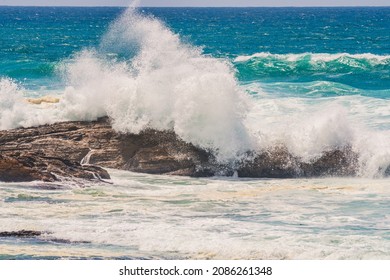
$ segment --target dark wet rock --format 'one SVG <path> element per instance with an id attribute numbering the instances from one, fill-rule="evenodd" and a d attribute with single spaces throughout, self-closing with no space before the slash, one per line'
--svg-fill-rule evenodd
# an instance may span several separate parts
<path id="1" fill-rule="evenodd" d="M 63 244 L 89 244 L 92 242 L 88 241 L 72 241 L 67 239 L 53 238 L 47 238 L 43 241 L 54 243 Z"/>
<path id="2" fill-rule="evenodd" d="M 287 178 L 310 177 L 341 176 L 356 176 L 358 169 L 358 155 L 349 147 L 329 151 L 325 151 L 322 155 L 308 162 L 306 162 L 301 159 L 290 154 L 286 148 L 282 147 L 277 147 L 267 151 L 250 156 L 248 157 L 253 159 L 251 160 L 247 160 L 240 164 L 240 166 L 237 171 L 239 177 L 266 178 Z"/>
<path id="3" fill-rule="evenodd" d="M 202 177 L 218 175 L 231 176 L 235 169 L 239 177 L 274 178 L 284 178 L 326 176 L 351 176 L 357 174 L 357 155 L 349 148 L 337 149 L 325 152 L 320 156 L 310 162 L 305 162 L 294 156 L 284 147 L 276 147 L 267 151 L 257 152 L 248 152 L 248 156 L 245 161 L 228 164 L 218 164 L 212 154 L 180 139 L 173 131 L 158 131 L 149 129 L 137 134 L 124 134 L 113 131 L 108 118 L 102 118 L 96 121 L 88 122 L 66 122 L 36 127 L 0 131 L 0 181 L 13 182 L 19 182 L 39 180 L 50 182 L 79 178 L 89 180 L 105 180 L 110 178 L 108 172 L 102 168 L 112 168 L 152 174 L 163 174 Z"/>
<path id="4" fill-rule="evenodd" d="M 101 167 L 89 165 L 81 165 L 80 161 L 89 151 L 88 143 L 79 144 L 82 139 L 83 129 L 90 130 L 93 125 L 79 123 L 73 124 L 69 122 L 37 127 L 16 129 L 5 131 L 0 131 L 0 181 L 11 182 L 23 182 L 39 180 L 47 182 L 61 181 L 65 178 L 77 178 L 91 180 L 102 180 L 110 178 L 108 172 Z M 85 132 L 92 133 L 94 129 Z"/>
<path id="5" fill-rule="evenodd" d="M 49 182 L 61 180 L 61 178 L 78 178 L 91 180 L 110 179 L 109 175 L 107 171 L 97 166 L 83 166 L 78 162 L 72 161 L 65 159 L 66 154 L 61 157 L 49 157 L 41 152 L 27 152 L 25 153 L 8 153 L 5 155 L 0 155 L 0 181 L 9 182 L 22 182 L 39 180 Z"/>
<path id="6" fill-rule="evenodd" d="M 315 160 L 309 163 L 301 163 L 301 167 L 303 176 L 307 177 L 330 176 L 355 176 L 358 171 L 358 155 L 349 147 L 342 149 L 338 149 L 324 152 L 322 156 Z"/>
<path id="7" fill-rule="evenodd" d="M 135 152 L 129 153 L 127 151 L 127 156 L 124 160 L 125 164 L 119 168 L 121 169 L 152 174 L 163 174 L 187 176 L 194 176 L 199 177 L 210 176 L 209 168 L 210 162 L 214 159 L 211 155 L 204 151 L 196 147 L 181 140 L 172 132 L 145 131 L 138 135 L 127 135 L 128 139 L 124 143 L 132 143 Z"/>
<path id="8" fill-rule="evenodd" d="M 0 238 L 34 238 L 44 242 L 56 243 L 61 244 L 85 244 L 92 243 L 89 241 L 72 241 L 67 239 L 63 239 L 50 236 L 53 233 L 44 231 L 44 232 L 40 231 L 28 230 L 21 230 L 19 231 L 8 231 L 0 232 Z"/>
<path id="9" fill-rule="evenodd" d="M 7 237 L 24 238 L 34 238 L 42 235 L 45 233 L 40 231 L 24 230 L 20 230 L 20 231 L 0 232 L 0 237 Z"/>
<path id="10" fill-rule="evenodd" d="M 240 164 L 240 166 L 237 171 L 238 177 L 265 178 L 288 178 L 299 177 L 302 172 L 300 168 L 299 160 L 291 155 L 284 147 L 278 147 L 273 149 L 260 153 L 256 155 L 249 155 L 249 159 Z"/>
<path id="11" fill-rule="evenodd" d="M 386 176 L 390 176 L 390 166 L 388 166 L 385 170 L 384 175 Z"/>
<path id="12" fill-rule="evenodd" d="M 33 168 L 35 160 L 28 157 L 25 157 L 18 155 L 13 156 L 12 154 L 6 155 L 0 154 L 0 181 L 11 182 L 19 182 L 39 180 L 50 181 L 54 181 L 55 176 L 45 171 L 37 170 Z"/>

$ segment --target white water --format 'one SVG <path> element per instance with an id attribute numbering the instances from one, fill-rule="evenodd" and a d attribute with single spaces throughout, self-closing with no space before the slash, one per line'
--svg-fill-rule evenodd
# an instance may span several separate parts
<path id="1" fill-rule="evenodd" d="M 228 61 L 204 55 L 201 49 L 182 43 L 179 37 L 156 19 L 140 15 L 130 9 L 113 23 L 102 41 L 99 49 L 84 50 L 62 64 L 59 70 L 64 77 L 68 86 L 63 90 L 60 103 L 42 106 L 29 104 L 22 100 L 29 93 L 8 79 L 0 80 L 0 129 L 51 123 L 62 120 L 91 120 L 107 115 L 111 117 L 115 130 L 136 133 L 148 127 L 162 130 L 172 129 L 184 140 L 214 152 L 221 161 L 231 160 L 252 149 L 266 149 L 277 144 L 286 145 L 291 153 L 308 161 L 321 155 L 322 151 L 350 145 L 360 156 L 360 175 L 371 177 L 382 176 L 390 161 L 390 134 L 387 125 L 390 100 L 351 96 L 309 99 L 294 97 L 280 98 L 264 91 L 259 85 L 251 84 L 249 91 L 256 92 L 255 98 L 245 93 L 249 85 L 238 85 L 232 65 Z M 339 54 L 329 57 L 320 54 L 311 56 L 315 60 L 337 59 L 346 54 Z M 388 58 L 365 54 L 356 57 L 374 60 L 379 62 Z M 113 56 L 111 52 L 120 53 L 121 57 Z M 241 61 L 252 57 L 237 57 Z"/>
<path id="2" fill-rule="evenodd" d="M 120 52 L 128 52 L 137 49 L 135 56 L 121 62 L 103 59 L 95 51 L 83 51 L 66 68 L 66 75 L 71 86 L 67 88 L 62 102 L 68 119 L 95 119 L 100 116 L 109 115 L 113 121 L 113 126 L 117 131 L 136 133 L 148 127 L 161 130 L 172 129 L 185 141 L 216 152 L 220 159 L 225 160 L 232 159 L 252 146 L 243 122 L 247 109 L 245 93 L 238 87 L 232 67 L 225 61 L 202 55 L 201 50 L 181 43 L 180 39 L 156 19 L 138 15 L 130 9 L 112 25 L 102 42 L 102 46 L 118 46 Z"/>
<path id="3" fill-rule="evenodd" d="M 290 62 L 294 62 L 305 59 L 309 59 L 313 63 L 317 63 L 335 61 L 347 61 L 348 59 L 363 60 L 368 62 L 372 65 L 384 64 L 388 64 L 390 60 L 390 55 L 377 55 L 369 53 L 358 54 L 340 53 L 333 54 L 327 53 L 312 53 L 290 54 L 272 54 L 268 52 L 263 52 L 257 53 L 249 56 L 239 56 L 233 61 L 238 62 L 245 62 L 252 59 L 261 58 L 268 58 L 286 61 Z"/>
<path id="4" fill-rule="evenodd" d="M 38 239 L 23 239 L 1 238 L 0 243 L 0 258 L 4 255 L 28 258 L 38 257 L 81 258 L 94 258 L 221 259 L 390 259 L 389 212 L 390 189 L 388 180 L 348 179 L 337 178 L 300 180 L 241 180 L 219 178 L 201 179 L 139 174 L 110 170 L 113 177 L 113 184 L 95 184 L 84 188 L 67 186 L 59 190 L 34 189 L 40 182 L 25 184 L 1 184 L 0 193 L 0 231 L 35 230 L 49 232 Z M 63 239 L 75 242 L 83 241 L 88 243 L 63 244 L 52 239 Z"/>
<path id="5" fill-rule="evenodd" d="M 27 127 L 52 123 L 62 120 L 66 120 L 61 115 L 61 111 L 56 106 L 44 104 L 42 105 L 35 105 L 27 102 L 26 97 L 30 97 L 29 92 L 10 79 L 6 78 L 0 78 L 0 130 L 9 129 L 20 127 Z"/>

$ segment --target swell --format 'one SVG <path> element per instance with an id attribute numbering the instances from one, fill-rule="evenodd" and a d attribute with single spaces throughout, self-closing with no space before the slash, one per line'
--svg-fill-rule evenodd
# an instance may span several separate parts
<path id="1" fill-rule="evenodd" d="M 260 82 L 256 81 L 250 82 L 243 82 L 242 86 L 247 92 L 255 97 L 257 97 L 262 94 L 266 94 L 275 98 L 310 98 L 314 99 L 319 98 L 325 98 L 347 96 L 362 96 L 371 98 L 386 99 L 390 99 L 390 89 L 362 89 L 347 85 L 342 83 L 322 80 L 316 80 L 318 81 L 302 82 Z"/>
<path id="2" fill-rule="evenodd" d="M 280 80 L 297 82 L 306 82 L 322 80 L 343 83 L 357 88 L 368 89 L 385 89 L 390 87 L 390 55 L 376 55 L 368 53 L 362 54 L 356 54 L 340 53 L 336 54 L 322 53 L 281 54 L 273 54 L 264 52 L 255 54 L 248 56 L 239 56 L 234 59 L 235 66 L 238 70 L 238 76 L 240 80 L 245 81 L 261 80 L 265 81 Z"/>
<path id="3" fill-rule="evenodd" d="M 55 76 L 56 72 L 56 67 L 57 67 L 56 63 L 50 63 L 30 62 L 27 61 L 23 62 L 19 62 L 15 65 L 14 63 L 7 63 L 5 66 L 3 62 L 0 67 L 6 69 L 0 72 L 2 72 L 9 77 L 17 79 L 20 78 L 32 78 L 36 79 L 47 78 L 51 78 Z"/>

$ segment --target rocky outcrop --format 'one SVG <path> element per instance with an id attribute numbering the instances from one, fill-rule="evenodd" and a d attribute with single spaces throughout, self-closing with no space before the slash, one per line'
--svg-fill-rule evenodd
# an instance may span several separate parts
<path id="1" fill-rule="evenodd" d="M 30 230 L 22 230 L 18 231 L 10 231 L 0 232 L 0 237 L 8 237 L 25 238 L 33 238 L 39 236 L 40 236 L 44 233 L 43 232 Z"/>
<path id="2" fill-rule="evenodd" d="M 355 176 L 358 172 L 358 154 L 353 151 L 350 146 L 348 146 L 341 149 L 337 149 L 329 151 L 324 152 L 320 157 L 308 163 L 301 163 L 300 167 L 302 171 L 302 176 L 307 177 L 334 176 L 344 177 L 345 176 Z"/>
<path id="3" fill-rule="evenodd" d="M 0 131 L 0 181 L 28 181 L 39 180 L 51 182 L 77 178 L 92 180 L 102 180 L 109 179 L 109 174 L 102 168 L 113 168 L 153 174 L 167 174 L 200 177 L 218 175 L 232 175 L 236 170 L 239 177 L 274 178 L 283 178 L 325 176 L 351 176 L 357 173 L 357 156 L 349 147 L 329 151 L 311 162 L 305 162 L 289 153 L 285 147 L 276 147 L 270 150 L 261 152 L 249 152 L 246 160 L 226 165 L 218 164 L 212 154 L 180 139 L 173 131 L 167 131 L 145 130 L 138 134 L 122 134 L 113 130 L 108 118 L 102 118 L 96 121 L 88 122 L 66 122 L 36 127 Z"/>
<path id="4" fill-rule="evenodd" d="M 79 178 L 93 180 L 103 180 L 109 178 L 108 172 L 100 167 L 123 169 L 131 171 L 158 174 L 166 174 L 192 176 L 209 176 L 214 174 L 210 170 L 211 154 L 181 140 L 172 132 L 164 131 L 146 130 L 139 134 L 121 134 L 114 131 L 111 126 L 107 117 L 91 122 L 66 122 L 36 127 L 0 131 L 0 181 L 31 181 L 35 180 L 56 181 L 66 178 Z"/>
<path id="5" fill-rule="evenodd" d="M 50 182 L 61 180 L 61 178 L 78 178 L 92 180 L 101 180 L 110 178 L 108 172 L 102 168 L 95 166 L 82 166 L 77 162 L 73 162 L 61 156 L 47 156 L 43 153 L 37 152 L 28 152 L 26 153 L 8 153 L 5 155 L 0 155 L 0 181 L 11 182 L 21 182 L 39 180 Z"/>
<path id="6" fill-rule="evenodd" d="M 0 232 L 0 238 L 31 238 L 38 239 L 42 242 L 58 243 L 63 244 L 86 244 L 91 243 L 88 241 L 73 241 L 65 239 L 57 238 L 53 237 L 51 232 L 44 231 L 44 232 L 40 231 L 30 230 L 20 230 L 18 231 L 6 231 Z"/>
<path id="7" fill-rule="evenodd" d="M 284 147 L 276 147 L 270 150 L 255 154 L 249 154 L 246 160 L 239 164 L 239 169 L 238 167 L 237 173 L 239 177 L 266 178 L 287 178 L 298 177 L 302 173 L 300 169 L 299 160 L 291 155 Z"/>
<path id="8" fill-rule="evenodd" d="M 264 152 L 249 156 L 249 159 L 241 163 L 237 171 L 239 177 L 272 178 L 287 178 L 333 176 L 355 176 L 358 171 L 358 155 L 348 146 L 341 149 L 337 149 L 329 151 L 325 151 L 322 155 L 308 162 L 302 161 L 300 158 L 292 156 L 285 147 L 276 147 L 270 150 Z"/>

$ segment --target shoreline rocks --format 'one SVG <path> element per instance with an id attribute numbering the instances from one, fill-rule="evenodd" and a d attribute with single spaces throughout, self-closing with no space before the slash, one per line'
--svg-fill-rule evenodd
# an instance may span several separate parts
<path id="1" fill-rule="evenodd" d="M 8 231 L 0 232 L 0 237 L 2 238 L 6 237 L 25 238 L 33 238 L 41 236 L 44 233 L 40 231 L 28 230 L 22 230 L 18 231 Z"/>
<path id="2" fill-rule="evenodd" d="M 292 155 L 283 147 L 276 147 L 269 151 L 248 153 L 248 160 L 233 163 L 234 169 L 230 166 L 217 163 L 212 154 L 180 139 L 173 131 L 160 131 L 149 129 L 137 134 L 122 134 L 113 130 L 107 117 L 89 122 L 64 122 L 41 126 L 0 131 L 0 181 L 11 182 L 22 182 L 39 180 L 49 182 L 60 181 L 65 178 L 70 179 L 105 180 L 111 178 L 105 168 L 112 168 L 152 174 L 163 174 L 200 177 L 219 175 L 231 176 L 236 170 L 239 177 L 267 178 L 284 178 L 330 176 L 352 176 L 357 174 L 357 155 L 348 147 L 336 150 L 324 152 L 322 156 L 311 162 L 307 163 Z"/>
<path id="3" fill-rule="evenodd" d="M 104 180 L 110 178 L 108 172 L 102 168 L 111 168 L 155 174 L 167 174 L 189 176 L 211 176 L 215 173 L 208 171 L 211 154 L 179 139 L 173 132 L 165 131 L 147 130 L 137 134 L 123 134 L 115 132 L 110 125 L 109 119 L 105 117 L 91 122 L 64 122 L 41 126 L 0 131 L 0 181 L 11 182 L 19 182 L 39 180 L 48 182 L 59 181 L 63 178 L 78 178 L 90 180 Z"/>
<path id="4" fill-rule="evenodd" d="M 60 244 L 88 244 L 92 242 L 87 241 L 73 241 L 65 239 L 57 238 L 50 236 L 53 234 L 49 231 L 45 231 L 25 230 L 20 230 L 18 231 L 4 231 L 0 232 L 0 238 L 8 238 L 29 239 L 33 239 L 31 238 L 37 239 L 41 241 Z"/>
<path id="5" fill-rule="evenodd" d="M 242 163 L 237 171 L 239 177 L 266 178 L 290 178 L 335 176 L 339 177 L 356 176 L 358 172 L 358 155 L 349 147 L 324 152 L 320 157 L 315 159 L 310 162 L 305 162 L 289 153 L 285 147 L 277 147 L 268 151 L 254 155 L 253 159 Z"/>

